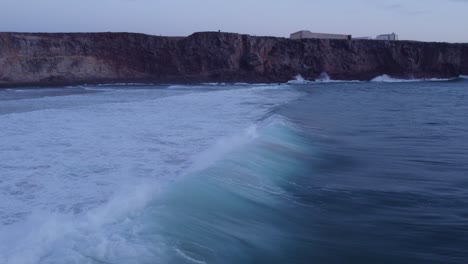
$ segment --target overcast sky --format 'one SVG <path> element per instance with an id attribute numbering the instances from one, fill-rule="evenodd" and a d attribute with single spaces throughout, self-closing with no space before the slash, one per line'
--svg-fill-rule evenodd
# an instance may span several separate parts
<path id="1" fill-rule="evenodd" d="M 403 39 L 431 41 L 468 42 L 468 0 L 0 0 L 0 31 L 41 32 L 100 32 L 104 31 L 123 32 L 138 32 L 158 35 L 183 36 L 198 31 L 221 31 L 244 33 L 253 35 L 286 36 L 295 31 L 306 29 L 316 32 L 345 33 L 355 36 L 374 36 L 378 34 L 396 32 Z"/>

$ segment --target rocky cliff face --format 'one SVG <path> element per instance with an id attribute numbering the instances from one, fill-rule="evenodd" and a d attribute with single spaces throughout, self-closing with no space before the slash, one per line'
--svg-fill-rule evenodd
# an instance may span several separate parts
<path id="1" fill-rule="evenodd" d="M 406 78 L 439 77 L 452 77 L 468 73 L 468 44 L 429 43 L 400 41 L 394 42 L 363 40 L 293 40 L 269 37 L 256 37 L 238 34 L 206 32 L 194 34 L 186 38 L 176 38 L 152 36 L 140 34 L 120 33 L 39 34 L 29 33 L 0 33 L 0 85 L 6 86 L 19 85 L 51 85 L 97 83 L 132 82 L 177 83 L 212 82 L 286 82 L 299 73 L 305 78 L 314 79 L 325 71 L 334 79 L 344 79 L 367 80 L 383 74 Z"/>

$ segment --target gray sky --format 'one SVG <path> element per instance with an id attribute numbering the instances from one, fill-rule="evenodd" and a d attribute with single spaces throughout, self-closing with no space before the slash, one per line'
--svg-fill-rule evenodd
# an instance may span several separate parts
<path id="1" fill-rule="evenodd" d="M 303 29 L 308 29 L 315 32 L 348 33 L 354 36 L 374 36 L 378 34 L 395 32 L 399 34 L 401 39 L 432 41 L 468 42 L 468 0 L 57 0 L 56 0 L 0 0 L 0 31 L 41 32 L 100 32 L 104 31 L 123 32 L 138 32 L 158 35 L 183 36 L 198 31 L 221 31 L 244 33 L 253 35 L 286 36 L 293 32 Z"/>

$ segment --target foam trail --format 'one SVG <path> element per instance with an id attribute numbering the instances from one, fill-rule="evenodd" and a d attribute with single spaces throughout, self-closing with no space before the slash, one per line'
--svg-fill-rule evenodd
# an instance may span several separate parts
<path id="1" fill-rule="evenodd" d="M 174 249 L 176 253 L 184 259 L 189 261 L 190 262 L 197 264 L 206 264 L 206 262 L 205 261 L 197 260 L 191 257 L 186 254 L 181 250 L 177 248 Z"/>

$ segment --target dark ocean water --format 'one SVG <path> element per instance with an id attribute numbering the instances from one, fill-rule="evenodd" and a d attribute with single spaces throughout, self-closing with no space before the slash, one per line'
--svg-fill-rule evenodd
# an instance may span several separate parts
<path id="1" fill-rule="evenodd" d="M 34 142 L 13 144 L 4 139 L 2 168 L 4 172 L 0 179 L 3 200 L 15 205 L 11 207 L 0 201 L 1 234 L 7 237 L 27 236 L 27 240 L 15 239 L 11 246 L 0 246 L 0 262 L 13 263 L 468 263 L 468 81 L 461 79 L 451 81 L 403 82 L 316 83 L 299 85 L 264 86 L 180 86 L 131 89 L 131 87 L 105 90 L 74 90 L 61 95 L 58 90 L 44 97 L 34 95 L 18 98 L 4 95 L 2 115 L 5 135 L 20 137 L 23 122 L 39 131 L 25 136 L 38 138 Z M 58 145 L 40 141 L 43 135 L 50 135 L 52 127 L 63 131 L 53 135 Z M 25 190 L 32 193 L 32 201 L 22 196 Z M 24 154 L 33 162 L 19 163 Z M 6 176 L 22 178 L 17 182 L 8 181 Z M 124 186 L 138 186 L 131 190 L 123 189 L 116 182 Z M 35 150 L 47 157 L 38 160 Z M 40 218 L 31 212 L 41 208 Z M 44 184 L 33 182 L 37 176 Z M 69 122 L 56 128 L 61 121 Z"/>
<path id="2" fill-rule="evenodd" d="M 299 202 L 308 206 L 296 224 L 304 227 L 297 234 L 314 234 L 304 239 L 297 262 L 337 263 L 468 263 L 468 82 L 425 82 L 418 83 L 338 84 L 311 89 L 307 96 L 279 110 L 283 114 L 300 127 L 306 142 L 317 149 L 317 153 L 304 158 L 303 164 L 307 164 L 307 172 L 302 173 L 295 179 L 300 185 L 286 187 Z M 289 256 L 293 260 L 297 251 Z"/>

